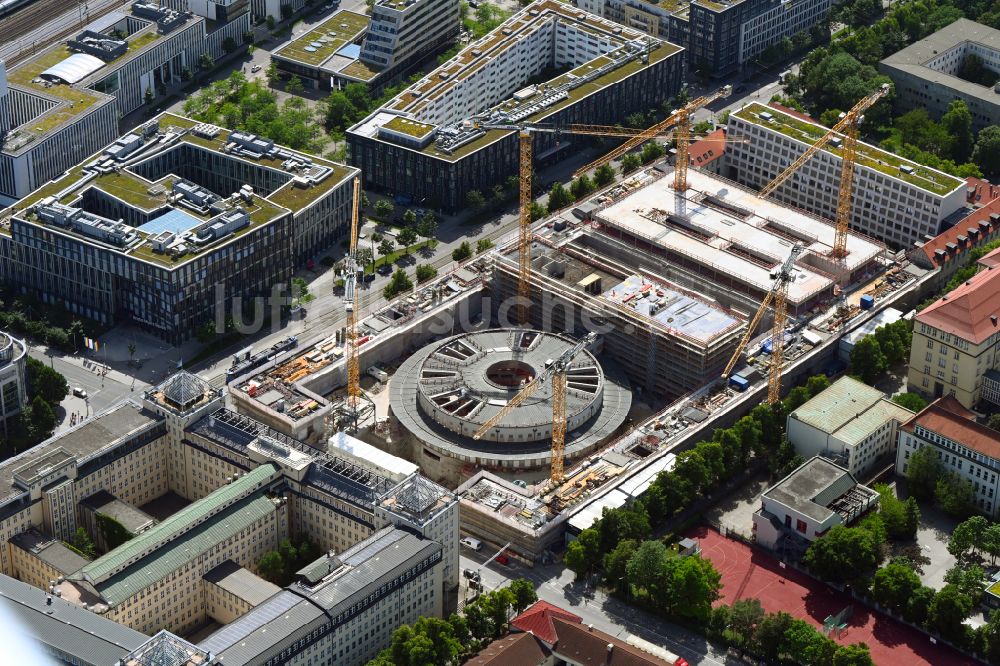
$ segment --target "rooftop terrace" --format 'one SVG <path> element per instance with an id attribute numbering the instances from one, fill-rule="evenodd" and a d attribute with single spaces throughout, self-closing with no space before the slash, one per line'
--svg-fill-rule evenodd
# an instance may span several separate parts
<path id="1" fill-rule="evenodd" d="M 857 164 L 880 172 L 884 174 L 942 196 L 966 185 L 963 180 L 908 160 L 865 143 L 859 141 L 857 152 Z M 805 144 L 813 144 L 828 132 L 829 128 L 791 116 L 769 106 L 754 102 L 735 113 L 735 116 L 750 123 L 776 131 Z M 840 158 L 842 149 L 829 143 L 822 149 Z M 770 113 L 771 121 L 763 120 L 758 115 L 763 112 Z M 900 167 L 910 167 L 912 173 L 904 173 Z"/>
<path id="2" fill-rule="evenodd" d="M 291 41 L 274 52 L 275 56 L 313 66 L 319 65 L 336 54 L 344 46 L 356 40 L 368 27 L 369 17 L 355 12 L 340 10 L 317 27 Z"/>

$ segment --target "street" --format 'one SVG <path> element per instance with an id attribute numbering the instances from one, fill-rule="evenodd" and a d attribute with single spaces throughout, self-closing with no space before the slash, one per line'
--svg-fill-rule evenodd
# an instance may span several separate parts
<path id="1" fill-rule="evenodd" d="M 584 583 L 574 581 L 574 574 L 560 564 L 533 567 L 509 566 L 492 563 L 480 570 L 485 591 L 494 590 L 521 576 L 535 583 L 538 598 L 580 615 L 582 622 L 624 640 L 632 635 L 660 646 L 684 658 L 692 665 L 718 666 L 738 662 L 727 658 L 725 650 L 710 643 L 701 635 L 652 615 L 606 595 L 602 590 L 587 589 Z M 463 547 L 460 556 L 460 568 L 476 570 L 487 557 Z M 464 586 L 466 579 L 462 576 L 460 588 L 460 606 L 467 591 Z"/>

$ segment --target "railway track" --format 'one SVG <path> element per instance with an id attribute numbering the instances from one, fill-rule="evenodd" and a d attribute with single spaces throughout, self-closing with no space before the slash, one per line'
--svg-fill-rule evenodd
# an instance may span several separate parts
<path id="1" fill-rule="evenodd" d="M 0 34 L 6 44 L 24 41 L 24 46 L 15 53 L 6 54 L 3 59 L 9 68 L 50 45 L 79 30 L 87 23 L 103 16 L 120 7 L 121 3 L 114 1 L 101 4 L 86 3 L 87 11 L 81 16 L 79 3 L 69 4 L 63 0 L 37 0 L 0 21 Z M 34 31 L 67 14 L 73 18 L 53 31 L 47 33 L 40 39 L 29 42 L 23 39 Z"/>

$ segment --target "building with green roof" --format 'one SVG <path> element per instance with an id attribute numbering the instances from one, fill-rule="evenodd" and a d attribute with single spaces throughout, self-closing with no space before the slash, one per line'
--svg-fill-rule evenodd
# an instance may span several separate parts
<path id="1" fill-rule="evenodd" d="M 788 415 L 786 429 L 789 441 L 795 448 L 796 452 L 806 458 L 820 455 L 836 462 L 855 475 L 862 475 L 880 460 L 894 460 L 898 427 L 913 417 L 913 412 L 889 400 L 883 392 L 848 376 L 844 376 L 813 398 Z"/>
<path id="2" fill-rule="evenodd" d="M 288 523 L 284 499 L 269 494 L 270 485 L 281 476 L 275 464 L 263 464 L 177 512 L 147 531 L 133 538 L 72 574 L 58 588 L 64 599 L 77 602 L 122 624 L 149 634 L 165 626 L 174 631 L 185 631 L 203 623 L 206 619 L 201 578 L 227 559 L 253 570 L 263 553 L 276 549 L 281 540 L 287 537 Z"/>

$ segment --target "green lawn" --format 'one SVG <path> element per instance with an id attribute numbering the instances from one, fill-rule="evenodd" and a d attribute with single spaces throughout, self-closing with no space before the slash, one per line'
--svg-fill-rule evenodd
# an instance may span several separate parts
<path id="1" fill-rule="evenodd" d="M 372 273 L 376 268 L 387 263 L 394 264 L 400 258 L 408 254 L 413 254 L 429 244 L 430 239 L 420 241 L 409 247 L 409 253 L 405 248 L 401 248 L 387 255 L 382 256 L 365 266 L 365 273 Z"/>

